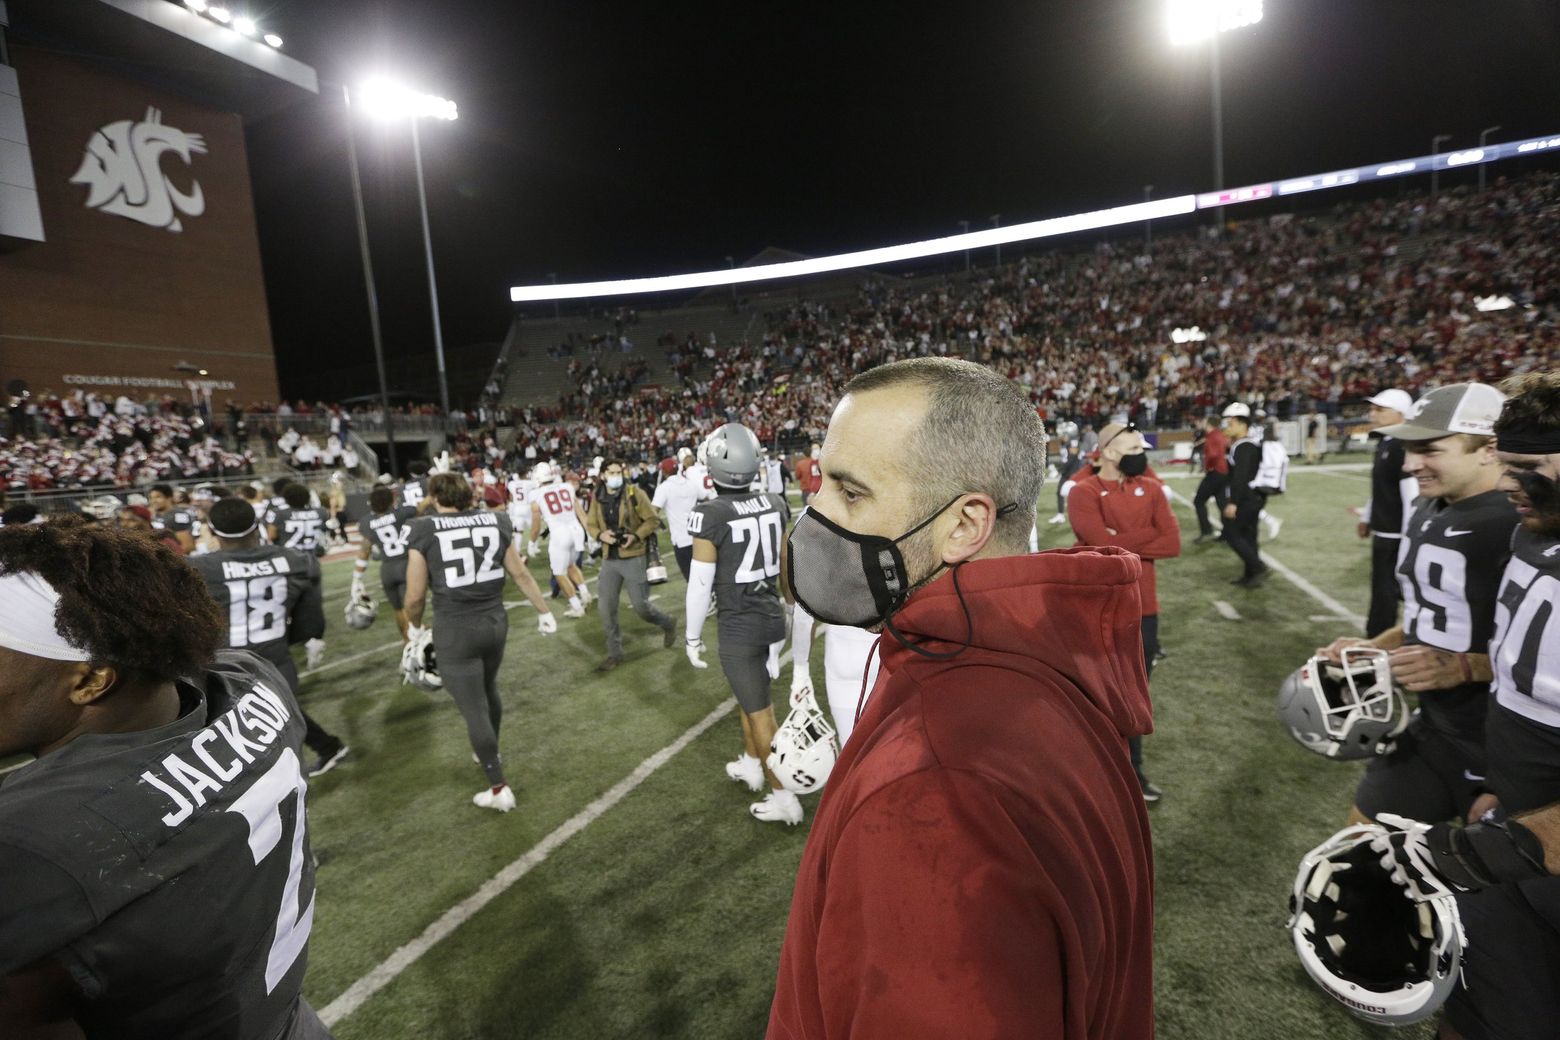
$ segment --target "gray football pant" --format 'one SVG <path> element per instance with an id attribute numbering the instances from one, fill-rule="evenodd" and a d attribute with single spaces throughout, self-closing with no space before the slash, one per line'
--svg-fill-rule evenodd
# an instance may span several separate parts
<path id="1" fill-rule="evenodd" d="M 597 582 L 598 608 L 601 614 L 609 657 L 622 657 L 623 651 L 618 616 L 620 592 L 626 586 L 633 610 L 643 620 L 666 630 L 674 625 L 673 619 L 650 603 L 646 575 L 646 557 L 641 555 L 630 559 L 603 559 Z"/>
<path id="2" fill-rule="evenodd" d="M 469 741 L 491 785 L 503 783 L 504 777 L 499 758 L 498 737 L 503 711 L 496 680 L 503 657 L 508 629 L 507 613 L 500 611 L 490 614 L 452 616 L 442 627 L 435 617 L 434 640 L 439 675 L 466 723 Z"/>

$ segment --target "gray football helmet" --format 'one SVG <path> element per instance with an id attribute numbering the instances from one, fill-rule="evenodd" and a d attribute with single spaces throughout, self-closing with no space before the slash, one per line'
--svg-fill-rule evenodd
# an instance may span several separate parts
<path id="1" fill-rule="evenodd" d="M 1394 739 L 1407 728 L 1411 715 L 1406 701 L 1392 681 L 1387 651 L 1370 647 L 1346 647 L 1341 653 L 1341 665 L 1315 655 L 1283 681 L 1277 699 L 1278 716 L 1298 743 L 1321 756 L 1342 760 L 1368 759 L 1391 751 Z"/>
<path id="2" fill-rule="evenodd" d="M 727 423 L 717 429 L 698 447 L 698 461 L 706 467 L 713 483 L 729 489 L 748 490 L 759 473 L 762 449 L 757 437 L 751 429 L 739 423 Z"/>

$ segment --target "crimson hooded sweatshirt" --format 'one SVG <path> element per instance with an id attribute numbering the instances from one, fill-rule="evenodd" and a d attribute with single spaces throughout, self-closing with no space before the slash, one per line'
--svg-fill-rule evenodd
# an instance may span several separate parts
<path id="1" fill-rule="evenodd" d="M 974 628 L 969 647 L 948 661 L 927 660 L 884 635 L 882 672 L 826 786 L 799 869 L 767 1035 L 770 1040 L 901 1040 L 920 1038 L 1059 1040 L 1137 1040 L 1153 1036 L 1151 847 L 1147 815 L 1127 754 L 1126 738 L 1152 729 L 1141 644 L 1138 558 L 1109 546 L 973 561 L 955 571 Z M 950 573 L 914 594 L 893 622 L 904 638 L 925 650 L 945 654 L 965 644 L 967 623 Z"/>

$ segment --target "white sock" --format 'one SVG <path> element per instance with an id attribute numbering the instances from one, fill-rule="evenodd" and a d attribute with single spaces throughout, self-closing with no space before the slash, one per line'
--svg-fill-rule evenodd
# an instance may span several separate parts
<path id="1" fill-rule="evenodd" d="M 583 609 L 580 597 L 577 593 L 575 596 L 570 598 L 568 602 L 571 608 L 576 609 Z"/>

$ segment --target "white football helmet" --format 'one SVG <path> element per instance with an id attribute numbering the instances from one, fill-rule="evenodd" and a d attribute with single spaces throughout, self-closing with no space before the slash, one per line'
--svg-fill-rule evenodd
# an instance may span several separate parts
<path id="1" fill-rule="evenodd" d="M 551 465 L 544 461 L 536 464 L 531 473 L 531 479 L 539 485 L 544 485 L 550 482 L 553 476 L 553 471 Z"/>
<path id="2" fill-rule="evenodd" d="M 438 672 L 431 628 L 422 628 L 413 634 L 403 650 L 401 665 L 404 684 L 409 682 L 423 690 L 432 693 L 443 689 L 442 679 Z"/>
<path id="3" fill-rule="evenodd" d="M 1458 981 L 1464 934 L 1455 898 L 1448 894 L 1417 903 L 1406 888 L 1394 881 L 1370 842 L 1383 831 L 1375 826 L 1346 827 L 1304 857 L 1295 880 L 1288 928 L 1305 970 L 1321 988 L 1359 1018 L 1378 1024 L 1400 1026 L 1424 1020 L 1441 1007 Z"/>
<path id="4" fill-rule="evenodd" d="M 121 500 L 112 495 L 105 495 L 86 500 L 82 506 L 84 511 L 99 521 L 112 521 L 119 513 L 123 506 Z"/>
<path id="5" fill-rule="evenodd" d="M 366 629 L 372 625 L 377 615 L 377 604 L 373 597 L 365 591 L 361 591 L 356 595 L 350 596 L 345 606 L 345 619 L 349 627 L 356 630 Z"/>
<path id="6" fill-rule="evenodd" d="M 793 697 L 794 706 L 775 734 L 765 763 L 770 771 L 785 789 L 797 794 L 811 793 L 821 788 L 826 782 L 838 755 L 836 730 L 821 710 L 810 687 L 799 697 Z"/>
<path id="7" fill-rule="evenodd" d="M 1408 703 L 1392 682 L 1388 652 L 1371 647 L 1347 647 L 1341 651 L 1341 666 L 1315 655 L 1281 684 L 1277 704 L 1278 715 L 1298 743 L 1321 756 L 1342 760 L 1368 759 L 1392 751 L 1394 739 L 1406 729 L 1410 719 Z"/>

